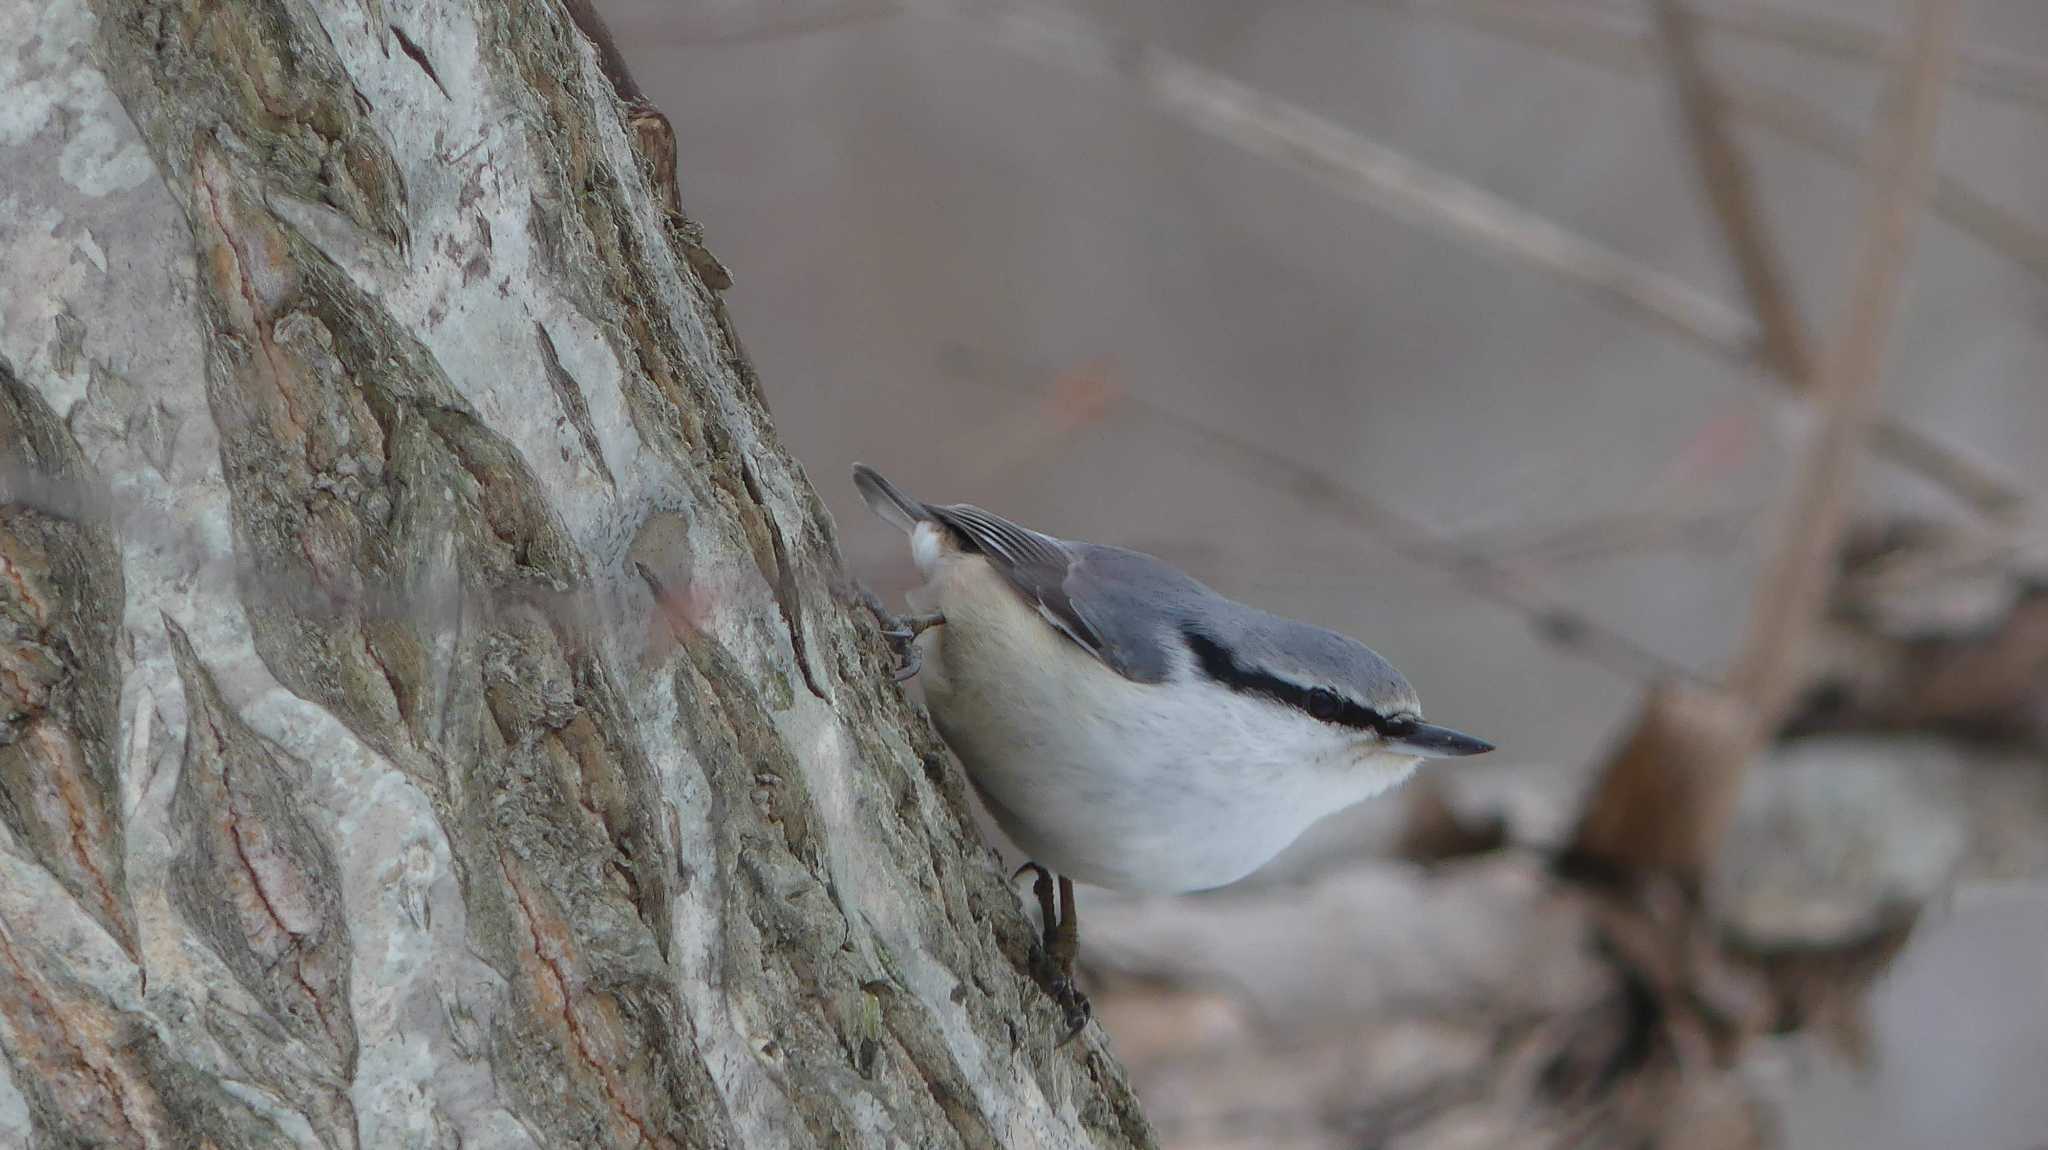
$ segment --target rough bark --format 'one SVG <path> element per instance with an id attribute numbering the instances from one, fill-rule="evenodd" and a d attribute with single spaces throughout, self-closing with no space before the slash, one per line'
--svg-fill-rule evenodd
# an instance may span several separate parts
<path id="1" fill-rule="evenodd" d="M 781 450 L 689 223 L 661 202 L 593 51 L 553 0 L 465 4 L 0 0 L 0 255 L 0 565 L 0 826 L 0 1145 L 157 1146 L 1150 1145 L 1151 1137 L 1097 1030 L 1060 1049 L 1058 1012 L 1030 983 L 1032 932 L 966 819 L 964 793 L 940 746 L 890 683 L 871 625 L 845 607 L 833 528 L 802 472 Z"/>

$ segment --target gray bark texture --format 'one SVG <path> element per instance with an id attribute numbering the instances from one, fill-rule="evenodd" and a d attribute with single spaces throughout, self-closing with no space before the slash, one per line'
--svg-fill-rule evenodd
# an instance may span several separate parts
<path id="1" fill-rule="evenodd" d="M 1145 1146 L 1153 1140 L 1098 1029 L 1061 1048 L 1058 1012 L 1029 979 L 1034 933 L 970 823 L 958 771 L 895 686 L 872 624 L 847 608 L 832 524 L 801 471 L 779 446 L 690 224 L 665 210 L 591 47 L 554 0 L 0 1 L 0 756 L 0 1147 L 276 1147 Z"/>

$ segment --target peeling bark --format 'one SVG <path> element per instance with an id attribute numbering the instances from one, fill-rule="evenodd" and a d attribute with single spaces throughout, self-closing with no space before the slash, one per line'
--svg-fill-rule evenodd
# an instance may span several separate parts
<path id="1" fill-rule="evenodd" d="M 622 109 L 591 46 L 553 0 L 504 5 L 0 3 L 5 48 L 31 91 L 62 95 L 0 124 L 1 206 L 0 356 L 0 434 L 8 463 L 0 522 L 0 818 L 17 849 L 0 864 L 0 1143 L 137 1146 L 1151 1145 L 1121 1072 L 1094 1035 L 1055 1050 L 1060 1018 L 1029 979 L 1033 934 L 967 821 L 964 795 L 934 736 L 894 689 L 870 623 L 844 606 L 834 529 L 800 470 L 776 445 L 755 379 L 716 291 L 727 281 L 642 144 L 648 111 Z"/>

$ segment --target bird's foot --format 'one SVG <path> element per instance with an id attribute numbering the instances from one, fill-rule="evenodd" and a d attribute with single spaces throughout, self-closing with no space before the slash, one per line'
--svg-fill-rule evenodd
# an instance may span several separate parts
<path id="1" fill-rule="evenodd" d="M 857 588 L 857 595 L 862 604 L 875 616 L 883 636 L 897 656 L 898 666 L 893 675 L 895 681 L 902 682 L 914 677 L 921 668 L 922 656 L 914 641 L 923 631 L 946 622 L 942 613 L 902 616 L 892 614 L 874 593 L 863 586 Z"/>
<path id="2" fill-rule="evenodd" d="M 1079 989 L 1069 977 L 1055 974 L 1048 980 L 1041 980 L 1041 986 L 1061 1009 L 1066 1032 L 1055 1048 L 1063 1047 L 1078 1037 L 1092 1017 L 1092 1004 L 1085 994 Z"/>
<path id="3" fill-rule="evenodd" d="M 1055 880 L 1050 871 L 1034 862 L 1024 864 L 1013 876 L 1013 881 L 1027 872 L 1035 873 L 1033 890 L 1040 907 L 1042 924 L 1042 942 L 1033 978 L 1061 1010 L 1067 1031 L 1057 1046 L 1064 1046 L 1078 1036 L 1092 1016 L 1092 1004 L 1075 983 L 1073 969 L 1078 952 L 1078 917 L 1071 880 L 1062 877 L 1057 880 L 1059 903 L 1055 901 Z"/>

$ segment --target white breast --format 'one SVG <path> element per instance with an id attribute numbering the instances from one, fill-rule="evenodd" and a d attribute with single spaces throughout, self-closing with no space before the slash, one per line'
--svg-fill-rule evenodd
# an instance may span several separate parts
<path id="1" fill-rule="evenodd" d="M 913 598 L 920 608 L 942 610 L 948 623 L 923 635 L 924 687 L 932 716 L 1004 830 L 1033 861 L 1080 881 L 1128 891 L 1175 892 L 1225 885 L 1263 865 L 1319 818 L 1402 782 L 1414 770 L 1415 758 L 1367 753 L 1353 733 L 1311 721 L 1270 701 L 1190 677 L 1151 686 L 1127 681 L 1056 632 L 979 556 L 954 552 L 927 526 L 913 537 L 914 552 L 929 581 Z"/>

